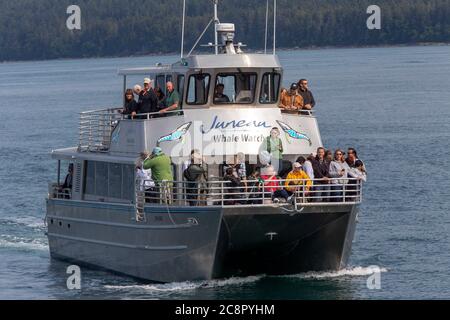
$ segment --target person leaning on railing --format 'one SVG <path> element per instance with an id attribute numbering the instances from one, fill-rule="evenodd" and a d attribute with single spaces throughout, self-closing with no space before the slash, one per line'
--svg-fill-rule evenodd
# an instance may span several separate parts
<path id="1" fill-rule="evenodd" d="M 124 108 L 124 109 L 120 111 L 122 114 L 130 119 L 134 119 L 139 109 L 139 104 L 135 101 L 133 91 L 132 89 L 127 89 L 125 93 Z"/>
<path id="2" fill-rule="evenodd" d="M 285 182 L 285 188 L 291 197 L 295 195 L 296 192 L 298 197 L 304 196 L 308 196 L 312 183 L 311 179 L 309 177 L 298 162 L 293 163 L 293 169 L 288 175 Z"/>
<path id="3" fill-rule="evenodd" d="M 165 108 L 159 111 L 162 115 L 168 112 L 175 111 L 180 109 L 180 102 L 181 102 L 179 93 L 176 91 L 172 82 L 167 82 L 166 87 L 167 91 L 167 95 L 165 99 Z"/>
<path id="4" fill-rule="evenodd" d="M 288 112 L 298 112 L 298 111 L 303 109 L 304 105 L 304 101 L 302 97 L 298 92 L 298 86 L 295 82 L 291 86 L 289 91 L 284 89 L 281 93 L 281 99 L 279 107 L 284 110 Z"/>

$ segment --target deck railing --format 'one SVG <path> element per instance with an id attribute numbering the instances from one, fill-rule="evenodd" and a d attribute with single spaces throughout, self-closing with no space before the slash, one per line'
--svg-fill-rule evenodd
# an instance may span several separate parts
<path id="1" fill-rule="evenodd" d="M 109 150 L 111 142 L 111 136 L 113 131 L 119 120 L 123 119 L 123 115 L 117 111 L 121 109 L 106 109 L 102 110 L 83 112 L 80 115 L 79 150 L 82 151 L 107 152 Z"/>
<path id="2" fill-rule="evenodd" d="M 147 205 L 192 206 L 233 206 L 244 207 L 248 206 L 287 205 L 292 205 L 296 207 L 317 205 L 318 203 L 330 205 L 345 204 L 358 204 L 362 202 L 363 185 L 361 180 L 350 178 L 346 178 L 334 184 L 319 180 L 314 180 L 312 186 L 306 185 L 307 180 L 274 180 L 266 181 L 260 180 L 244 181 L 238 186 L 226 181 L 188 182 L 164 181 L 151 188 L 145 186 L 148 181 L 137 180 L 136 185 L 136 206 L 139 212 Z"/>
<path id="3" fill-rule="evenodd" d="M 80 115 L 79 142 L 78 149 L 83 152 L 109 152 L 113 132 L 119 121 L 125 119 L 130 119 L 130 115 L 124 115 L 120 112 L 124 108 L 114 108 L 110 109 L 82 112 Z M 139 114 L 135 116 L 135 119 L 146 120 L 166 116 L 178 115 L 183 111 L 171 111 L 163 114 L 158 112 L 152 113 Z"/>

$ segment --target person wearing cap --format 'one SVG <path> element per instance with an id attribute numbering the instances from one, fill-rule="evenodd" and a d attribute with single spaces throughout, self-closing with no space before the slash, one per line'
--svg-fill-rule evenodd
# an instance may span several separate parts
<path id="1" fill-rule="evenodd" d="M 169 156 L 165 155 L 160 147 L 154 148 L 151 156 L 144 161 L 144 170 L 152 169 L 152 176 L 153 180 L 157 183 L 161 183 L 163 181 L 173 181 L 173 174 L 172 169 L 171 160 Z"/>
<path id="2" fill-rule="evenodd" d="M 293 165 L 293 169 L 288 175 L 285 182 L 285 189 L 291 196 L 295 194 L 295 192 L 300 191 L 300 195 L 304 194 L 306 197 L 309 193 L 310 188 L 312 185 L 312 181 L 303 169 L 300 163 L 296 162 Z"/>
<path id="3" fill-rule="evenodd" d="M 281 99 L 279 107 L 287 111 L 298 111 L 303 109 L 304 105 L 304 101 L 302 97 L 298 92 L 298 86 L 295 82 L 291 86 L 289 91 L 286 91 L 288 90 L 282 92 Z"/>
<path id="4" fill-rule="evenodd" d="M 140 92 L 139 97 L 139 113 L 141 114 L 154 113 L 158 112 L 158 99 L 154 91 L 151 87 L 152 82 L 150 78 L 145 78 L 144 81 L 144 89 Z M 143 120 L 147 118 L 147 116 L 142 116 Z"/>
<path id="5" fill-rule="evenodd" d="M 300 94 L 302 98 L 304 103 L 303 108 L 305 110 L 311 110 L 315 107 L 316 103 L 313 94 L 309 89 L 308 85 L 308 80 L 304 79 L 300 79 L 302 80 L 299 80 L 298 85 L 299 91 L 298 89 L 299 96 Z"/>

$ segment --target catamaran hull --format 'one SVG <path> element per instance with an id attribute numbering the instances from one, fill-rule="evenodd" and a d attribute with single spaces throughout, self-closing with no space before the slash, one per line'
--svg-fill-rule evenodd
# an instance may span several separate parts
<path id="1" fill-rule="evenodd" d="M 203 207 L 167 207 L 155 206 L 145 207 L 145 222 L 136 222 L 134 206 L 70 201 L 56 199 L 47 201 L 48 235 L 51 257 L 97 267 L 141 279 L 158 282 L 178 282 L 192 280 L 202 280 L 254 274 L 292 274 L 307 271 L 338 270 L 346 266 L 350 252 L 356 223 L 357 207 L 352 205 L 306 207 L 301 213 L 288 211 L 278 207 L 239 208 Z"/>

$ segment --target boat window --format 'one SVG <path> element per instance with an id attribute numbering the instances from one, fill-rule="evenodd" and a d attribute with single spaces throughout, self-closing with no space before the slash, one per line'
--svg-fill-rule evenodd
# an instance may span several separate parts
<path id="1" fill-rule="evenodd" d="M 165 75 L 158 75 L 156 78 L 156 83 L 155 87 L 159 87 L 162 91 L 165 95 L 166 93 L 166 84 L 165 79 L 166 79 Z"/>
<path id="2" fill-rule="evenodd" d="M 122 196 L 122 166 L 119 164 L 110 163 L 108 166 L 109 168 L 109 179 L 108 183 L 109 187 L 108 197 L 112 198 L 116 198 L 120 199 Z"/>
<path id="3" fill-rule="evenodd" d="M 260 103 L 265 104 L 273 104 L 278 102 L 279 94 L 280 93 L 281 75 L 278 73 L 265 73 L 262 80 L 262 85 L 260 99 Z"/>
<path id="4" fill-rule="evenodd" d="M 103 162 L 87 161 L 86 164 L 85 195 L 113 199 L 123 199 L 132 201 L 134 198 L 134 166 Z"/>
<path id="5" fill-rule="evenodd" d="M 208 100 L 208 96 L 210 81 L 210 74 L 196 74 L 189 77 L 187 96 L 187 104 L 192 105 L 202 105 L 206 104 Z"/>
<path id="6" fill-rule="evenodd" d="M 257 75 L 253 73 L 230 73 L 228 74 L 220 74 L 217 76 L 214 97 L 214 104 L 249 104 L 254 102 L 255 93 L 256 89 Z"/>

